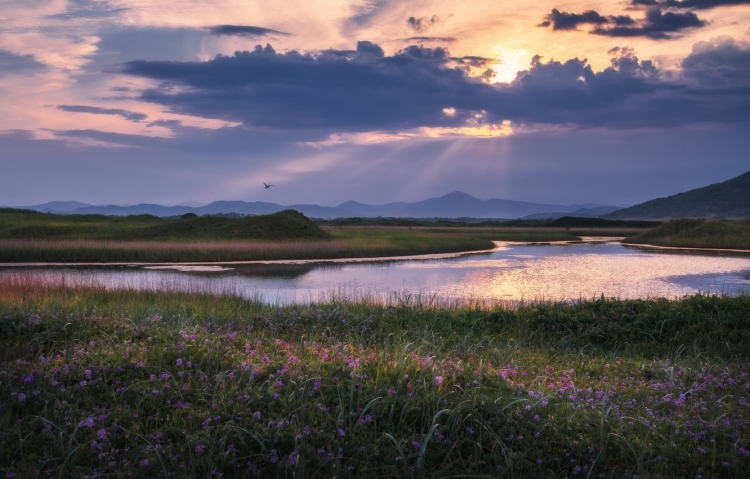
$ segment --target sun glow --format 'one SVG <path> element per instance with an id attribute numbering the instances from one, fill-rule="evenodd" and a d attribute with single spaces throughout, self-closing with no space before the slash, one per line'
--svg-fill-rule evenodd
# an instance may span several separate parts
<path id="1" fill-rule="evenodd" d="M 490 68 L 495 72 L 495 76 L 491 80 L 492 83 L 508 83 L 515 79 L 517 73 L 526 69 L 530 59 L 525 49 L 515 50 L 497 46 L 495 50 L 500 61 L 499 63 L 493 64 Z"/>

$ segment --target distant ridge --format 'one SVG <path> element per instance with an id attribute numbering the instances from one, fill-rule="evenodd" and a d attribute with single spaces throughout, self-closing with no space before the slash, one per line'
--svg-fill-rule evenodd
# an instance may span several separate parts
<path id="1" fill-rule="evenodd" d="M 597 215 L 617 209 L 619 207 L 599 204 L 575 204 L 571 205 L 547 204 L 500 199 L 482 200 L 462 192 L 456 191 L 445 195 L 415 202 L 395 202 L 386 204 L 372 205 L 352 201 L 348 201 L 334 207 L 304 204 L 283 205 L 265 202 L 217 201 L 203 206 L 190 206 L 185 204 L 170 206 L 155 204 L 141 204 L 125 206 L 117 205 L 103 205 L 97 206 L 74 202 L 54 202 L 22 207 L 42 212 L 76 214 L 97 214 L 119 216 L 147 214 L 162 217 L 180 216 L 190 212 L 198 215 L 236 213 L 247 215 L 269 214 L 288 209 L 294 209 L 311 218 L 329 219 L 359 217 L 369 218 L 380 217 L 407 218 L 470 218 L 493 219 L 513 219 L 536 215 L 546 218 L 564 216 L 574 213 L 583 216 L 593 216 L 594 211 L 598 211 Z"/>
<path id="2" fill-rule="evenodd" d="M 750 218 L 750 171 L 741 175 L 723 182 L 692 190 L 667 197 L 652 200 L 607 214 L 601 217 L 611 219 L 663 219 L 686 218 L 731 219 L 743 219 Z"/>

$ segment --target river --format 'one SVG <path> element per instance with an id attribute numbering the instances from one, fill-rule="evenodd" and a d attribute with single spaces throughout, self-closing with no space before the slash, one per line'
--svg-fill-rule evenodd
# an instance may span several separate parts
<path id="1" fill-rule="evenodd" d="M 93 266 L 47 265 L 1 266 L 0 274 L 27 274 L 102 285 L 109 288 L 170 289 L 218 293 L 227 292 L 261 299 L 265 302 L 284 304 L 329 300 L 333 297 L 382 301 L 409 298 L 438 298 L 444 301 L 468 301 L 512 302 L 541 300 L 564 301 L 604 297 L 611 298 L 675 298 L 700 292 L 735 295 L 750 291 L 750 254 L 700 251 L 663 250 L 626 246 L 614 241 L 588 241 L 574 244 L 522 244 L 500 243 L 494 251 L 446 258 L 336 262 L 281 262 L 251 263 Z"/>

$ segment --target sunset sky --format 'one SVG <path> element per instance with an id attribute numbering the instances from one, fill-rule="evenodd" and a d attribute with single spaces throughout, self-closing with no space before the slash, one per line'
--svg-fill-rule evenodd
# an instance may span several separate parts
<path id="1" fill-rule="evenodd" d="M 418 200 L 460 190 L 478 197 L 558 203 L 633 204 L 731 178 L 750 169 L 750 0 L 504 1 L 425 1 L 79 0 L 0 0 L 0 205 L 28 205 L 57 200 L 75 200 L 95 204 L 176 203 L 234 200 L 333 205 L 348 200 L 376 203 Z M 277 184 L 267 191 L 261 182 Z"/>

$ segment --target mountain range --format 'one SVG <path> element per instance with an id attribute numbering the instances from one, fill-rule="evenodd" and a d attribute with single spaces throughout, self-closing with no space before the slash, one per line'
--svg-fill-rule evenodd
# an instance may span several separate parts
<path id="1" fill-rule="evenodd" d="M 198 215 L 227 213 L 252 214 L 268 214 L 287 209 L 294 209 L 312 218 L 331 219 L 353 217 L 440 218 L 485 218 L 490 219 L 541 218 L 555 218 L 567 215 L 594 217 L 620 209 L 622 206 L 591 204 L 558 205 L 499 199 L 482 200 L 462 192 L 456 191 L 443 196 L 416 202 L 395 202 L 377 205 L 366 204 L 354 201 L 348 201 L 333 207 L 305 204 L 283 205 L 265 202 L 219 201 L 200 206 L 190 206 L 186 204 L 167 206 L 156 204 L 118 205 L 93 205 L 72 201 L 47 203 L 21 207 L 42 212 L 73 214 L 97 214 L 123 216 L 128 215 L 149 214 L 161 217 L 177 216 L 192 212 Z"/>

